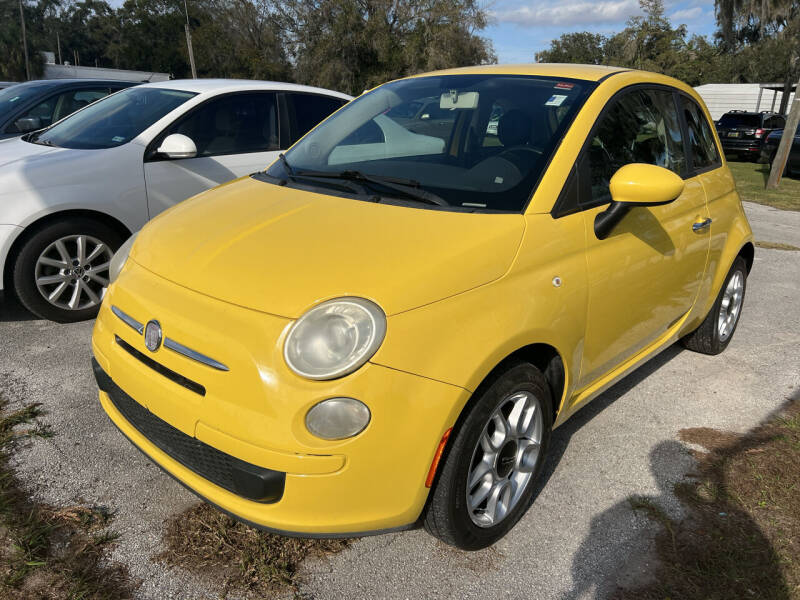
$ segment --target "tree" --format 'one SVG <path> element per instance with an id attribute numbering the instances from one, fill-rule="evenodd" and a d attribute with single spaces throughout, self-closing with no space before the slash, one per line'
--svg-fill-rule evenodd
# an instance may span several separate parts
<path id="1" fill-rule="evenodd" d="M 288 34 L 288 47 L 295 64 L 295 76 L 298 81 L 357 94 L 387 80 L 426 70 L 493 62 L 495 58 L 490 43 L 476 34 L 486 26 L 487 14 L 478 5 L 477 0 L 289 0 L 276 6 L 283 28 Z"/>
<path id="2" fill-rule="evenodd" d="M 585 31 L 579 32 L 562 34 L 559 38 L 551 41 L 549 49 L 536 54 L 536 62 L 587 64 L 606 64 L 605 50 L 608 39 L 603 35 Z"/>

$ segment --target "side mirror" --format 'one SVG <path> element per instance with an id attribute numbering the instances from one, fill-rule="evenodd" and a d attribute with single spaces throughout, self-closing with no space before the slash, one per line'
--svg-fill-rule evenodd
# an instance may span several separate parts
<path id="1" fill-rule="evenodd" d="M 164 139 L 157 150 L 157 152 L 171 159 L 177 159 L 192 158 L 196 156 L 197 152 L 196 146 L 192 139 L 182 134 L 171 134 Z"/>
<path id="2" fill-rule="evenodd" d="M 25 133 L 37 130 L 42 128 L 41 119 L 38 117 L 24 117 L 16 120 L 14 124 L 18 132 Z"/>
<path id="3" fill-rule="evenodd" d="M 595 217 L 594 227 L 596 238 L 605 239 L 631 208 L 638 206 L 656 206 L 670 203 L 680 196 L 684 188 L 684 182 L 680 176 L 665 168 L 649 164 L 633 163 L 622 167 L 612 176 L 609 187 L 612 199 L 610 206 Z"/>

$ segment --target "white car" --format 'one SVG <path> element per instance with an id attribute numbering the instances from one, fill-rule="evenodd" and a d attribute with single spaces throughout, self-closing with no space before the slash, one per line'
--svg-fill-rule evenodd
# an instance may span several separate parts
<path id="1" fill-rule="evenodd" d="M 94 317 L 108 281 L 108 264 L 115 250 L 150 219 L 176 203 L 229 180 L 261 170 L 275 160 L 279 153 L 351 98 L 338 92 L 292 84 L 231 80 L 181 80 L 140 85 L 115 93 L 77 112 L 46 129 L 18 138 L 0 141 L 0 280 L 0 292 L 12 288 L 24 306 L 39 317 L 65 322 Z"/>

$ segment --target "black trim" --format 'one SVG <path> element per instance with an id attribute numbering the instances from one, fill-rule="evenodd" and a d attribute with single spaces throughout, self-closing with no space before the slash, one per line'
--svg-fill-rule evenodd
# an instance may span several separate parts
<path id="1" fill-rule="evenodd" d="M 607 74 L 600 78 L 601 79 L 596 80 L 596 83 L 599 84 L 611 77 L 622 73 L 631 72 L 631 70 L 629 69 L 622 69 L 624 70 L 615 71 Z"/>
<path id="2" fill-rule="evenodd" d="M 285 473 L 251 464 L 219 450 L 195 438 L 185 434 L 152 413 L 117 386 L 93 358 L 92 365 L 99 389 L 106 393 L 114 406 L 128 423 L 150 442 L 177 462 L 211 483 L 248 500 L 265 504 L 278 502 L 282 498 L 285 484 Z"/>
<path id="3" fill-rule="evenodd" d="M 118 345 L 132 356 L 158 373 L 179 385 L 201 396 L 205 396 L 206 390 L 204 386 L 187 378 L 152 359 L 133 347 L 119 336 L 115 334 L 115 340 Z"/>

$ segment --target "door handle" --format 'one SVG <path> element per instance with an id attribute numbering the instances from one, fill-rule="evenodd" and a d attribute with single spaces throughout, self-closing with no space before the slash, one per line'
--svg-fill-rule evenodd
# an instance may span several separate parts
<path id="1" fill-rule="evenodd" d="M 693 231 L 700 231 L 710 226 L 712 222 L 712 218 L 706 218 L 701 221 L 695 222 L 692 226 Z"/>

